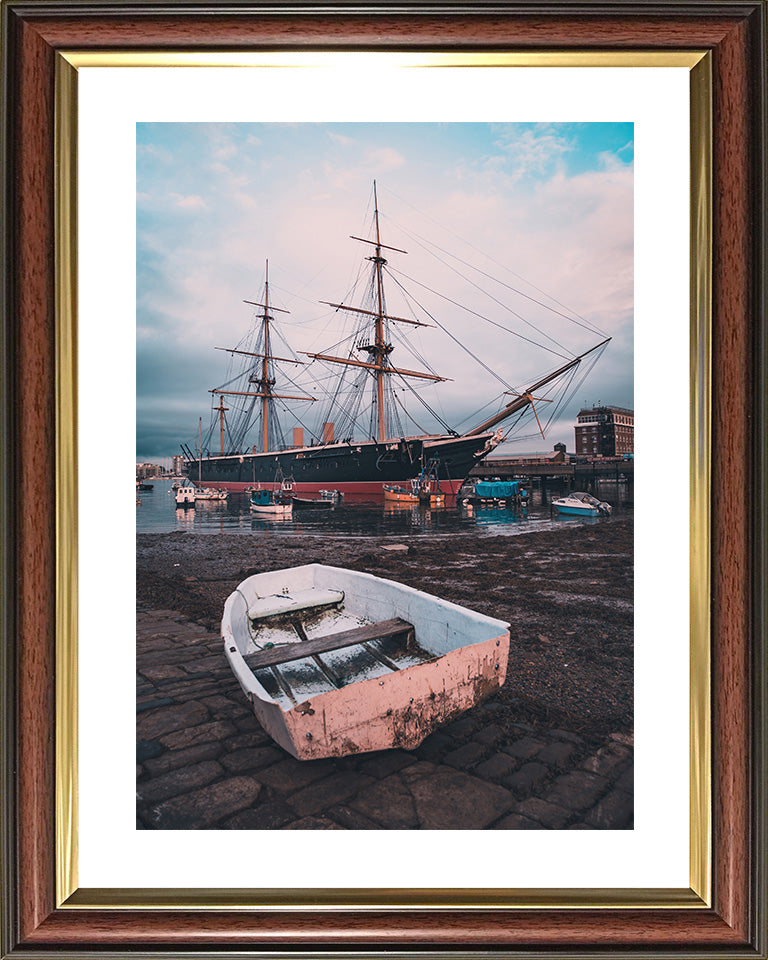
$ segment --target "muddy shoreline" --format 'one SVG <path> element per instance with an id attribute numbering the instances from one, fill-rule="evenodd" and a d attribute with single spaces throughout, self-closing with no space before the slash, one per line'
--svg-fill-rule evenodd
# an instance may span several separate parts
<path id="1" fill-rule="evenodd" d="M 353 537 L 329 540 L 320 536 L 289 537 L 268 533 L 256 537 L 182 533 L 137 535 L 137 603 L 140 610 L 175 610 L 210 630 L 217 630 L 225 598 L 243 578 L 255 573 L 314 561 L 342 566 L 393 579 L 510 622 L 510 660 L 505 685 L 495 697 L 508 724 L 527 724 L 535 730 L 560 727 L 592 741 L 616 732 L 633 735 L 633 521 L 628 517 L 600 523 L 510 536 L 414 537 Z"/>

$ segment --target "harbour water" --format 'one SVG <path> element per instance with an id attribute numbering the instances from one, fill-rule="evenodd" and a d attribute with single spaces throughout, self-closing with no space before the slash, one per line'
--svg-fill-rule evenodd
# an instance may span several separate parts
<path id="1" fill-rule="evenodd" d="M 266 531 L 289 536 L 316 535 L 332 538 L 376 536 L 513 535 L 568 526 L 612 523 L 613 520 L 632 516 L 634 504 L 634 484 L 623 482 L 597 481 L 590 490 L 597 498 L 612 504 L 613 512 L 610 517 L 584 518 L 559 516 L 550 501 L 567 493 L 567 485 L 554 482 L 529 487 L 528 507 L 522 511 L 500 506 L 447 505 L 440 508 L 421 505 L 342 501 L 329 509 L 296 509 L 286 518 L 257 516 L 250 511 L 248 494 L 232 493 L 225 502 L 198 501 L 195 507 L 177 508 L 171 489 L 171 478 L 147 479 L 153 490 L 137 492 L 137 533 L 165 533 L 185 531 L 200 534 L 258 535 Z"/>

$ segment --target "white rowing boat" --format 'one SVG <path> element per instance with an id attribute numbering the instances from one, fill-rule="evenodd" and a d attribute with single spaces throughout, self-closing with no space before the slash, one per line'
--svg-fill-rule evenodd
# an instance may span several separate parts
<path id="1" fill-rule="evenodd" d="M 509 646 L 509 624 L 404 585 L 356 571 L 314 564 L 256 575 L 244 580 L 225 602 L 221 629 L 225 652 L 233 672 L 263 727 L 278 744 L 301 760 L 395 748 L 413 749 L 440 724 L 452 719 L 496 691 L 505 680 Z"/>

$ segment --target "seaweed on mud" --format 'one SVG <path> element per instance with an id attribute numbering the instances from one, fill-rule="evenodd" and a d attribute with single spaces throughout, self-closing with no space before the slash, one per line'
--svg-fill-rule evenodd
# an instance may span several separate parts
<path id="1" fill-rule="evenodd" d="M 587 536 L 580 526 L 533 532 L 516 536 L 462 536 L 460 544 L 449 537 L 419 541 L 418 553 L 382 551 L 387 538 L 363 537 L 325 540 L 321 537 L 302 538 L 302 553 L 291 538 L 253 538 L 222 535 L 146 534 L 137 536 L 137 600 L 146 608 L 175 610 L 211 629 L 217 629 L 226 597 L 248 575 L 313 561 L 342 566 L 394 579 L 511 623 L 510 659 L 505 686 L 494 696 L 505 724 L 523 723 L 534 727 L 563 726 L 586 737 L 633 731 L 633 521 L 621 518 L 595 527 Z"/>

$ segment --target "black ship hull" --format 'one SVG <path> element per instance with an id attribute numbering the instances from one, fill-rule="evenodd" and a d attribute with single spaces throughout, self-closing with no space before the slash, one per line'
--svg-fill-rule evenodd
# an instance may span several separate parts
<path id="1" fill-rule="evenodd" d="M 378 442 L 374 441 L 337 443 L 279 451 L 203 457 L 199 460 L 186 460 L 186 472 L 193 481 L 221 489 L 240 491 L 256 485 L 266 488 L 280 485 L 282 478 L 293 478 L 295 493 L 314 493 L 326 489 L 338 490 L 347 497 L 371 499 L 383 498 L 383 484 L 405 484 L 418 476 L 429 460 L 436 459 L 441 492 L 455 496 L 472 468 L 496 447 L 498 440 L 492 432 L 476 436 L 425 436 Z"/>

